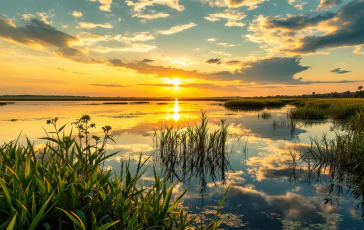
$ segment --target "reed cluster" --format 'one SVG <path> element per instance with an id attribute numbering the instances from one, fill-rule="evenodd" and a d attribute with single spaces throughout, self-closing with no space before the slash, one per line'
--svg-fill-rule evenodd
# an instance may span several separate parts
<path id="1" fill-rule="evenodd" d="M 337 196 L 351 194 L 356 199 L 360 200 L 358 207 L 364 210 L 364 166 L 364 113 L 360 112 L 350 118 L 347 125 L 347 131 L 341 134 L 337 133 L 334 139 L 330 140 L 324 135 L 322 139 L 312 138 L 311 141 L 311 146 L 306 153 L 302 155 L 301 160 L 305 162 L 309 170 L 309 179 L 312 181 L 321 183 L 323 178 L 330 183 L 329 188 L 329 195 L 325 200 L 332 203 L 339 200 L 334 196 L 330 195 L 335 192 Z M 327 180 L 327 176 L 330 178 Z"/>
<path id="2" fill-rule="evenodd" d="M 228 156 L 232 149 L 229 149 L 227 145 L 229 132 L 228 126 L 223 119 L 218 129 L 214 130 L 210 130 L 208 126 L 208 120 L 205 112 L 202 112 L 201 119 L 201 123 L 194 126 L 185 128 L 183 129 L 171 127 L 161 128 L 161 130 L 155 132 L 153 137 L 154 143 L 154 147 L 156 151 L 157 157 L 154 158 L 161 162 L 160 163 L 166 174 L 171 178 L 176 178 L 181 181 L 187 181 L 193 177 L 199 178 L 201 187 L 201 191 L 204 191 L 207 183 L 206 179 L 209 175 L 213 180 L 219 175 L 222 177 L 218 179 L 225 182 L 225 173 L 227 170 L 229 165 Z"/>
<path id="3" fill-rule="evenodd" d="M 290 117 L 297 119 L 315 119 L 313 120 L 329 118 L 338 119 L 348 119 L 353 116 L 362 111 L 364 111 L 364 100 L 360 99 L 319 99 L 315 100 L 300 101 L 294 105 L 298 106 L 290 111 Z"/>
<path id="4" fill-rule="evenodd" d="M 22 145 L 16 140 L 12 142 L 3 144 L 0 149 L 0 229 L 90 229 L 94 230 L 115 229 L 182 229 L 191 228 L 193 219 L 189 218 L 187 211 L 180 204 L 186 191 L 172 201 L 173 185 L 169 183 L 168 178 L 161 178 L 154 172 L 154 181 L 151 187 L 145 187 L 140 180 L 144 172 L 145 162 L 140 159 L 135 172 L 131 172 L 130 161 L 122 164 L 120 175 L 114 171 L 104 168 L 104 162 L 118 152 L 107 154 L 105 148 L 107 141 L 113 141 L 110 126 L 102 127 L 103 137 L 91 136 L 89 131 L 97 126 L 90 122 L 90 116 L 84 115 L 73 124 L 79 132 L 75 135 L 71 132 L 66 135 L 64 130 L 65 126 L 57 127 L 57 118 L 46 122 L 54 127 L 54 132 L 47 132 L 47 137 L 43 138 L 46 143 L 41 149 L 37 149 L 27 138 L 27 145 Z M 217 216 L 201 228 L 208 229 L 216 229 L 221 222 Z"/>

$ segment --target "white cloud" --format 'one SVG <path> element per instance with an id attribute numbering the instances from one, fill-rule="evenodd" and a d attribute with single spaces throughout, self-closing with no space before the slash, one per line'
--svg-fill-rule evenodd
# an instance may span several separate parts
<path id="1" fill-rule="evenodd" d="M 159 33 L 165 35 L 170 35 L 176 33 L 181 32 L 187 29 L 191 28 L 195 26 L 197 26 L 197 24 L 190 22 L 190 23 L 182 25 L 175 26 L 170 28 L 171 29 L 165 30 L 160 30 Z"/>
<path id="2" fill-rule="evenodd" d="M 207 41 L 210 42 L 216 42 L 217 40 L 217 38 L 208 38 Z"/>
<path id="3" fill-rule="evenodd" d="M 141 42 L 153 40 L 155 39 L 154 35 L 153 35 L 148 32 L 136 32 L 131 35 L 125 34 L 127 35 L 118 35 L 114 37 L 115 40 L 127 42 Z"/>
<path id="4" fill-rule="evenodd" d="M 224 48 L 233 47 L 239 46 L 242 44 L 235 44 L 223 43 L 219 43 L 216 45 L 221 46 L 226 47 Z"/>
<path id="5" fill-rule="evenodd" d="M 73 16 L 78 18 L 83 16 L 83 13 L 78 11 L 73 11 L 72 14 Z"/>
<path id="6" fill-rule="evenodd" d="M 32 19 L 30 18 L 36 17 L 34 15 L 30 14 L 23 14 L 22 17 L 22 19 L 27 20 Z"/>
<path id="7" fill-rule="evenodd" d="M 154 45 L 144 44 L 132 44 L 132 45 L 124 47 L 119 48 L 107 47 L 96 47 L 94 50 L 94 51 L 103 53 L 114 52 L 137 52 L 141 53 L 148 52 L 152 50 L 157 48 L 158 47 Z"/>
<path id="8" fill-rule="evenodd" d="M 299 10 L 302 10 L 304 5 L 308 4 L 308 2 L 306 2 L 303 0 L 288 0 L 288 2 L 291 6 L 292 5 Z"/>
<path id="9" fill-rule="evenodd" d="M 211 51 L 211 53 L 222 56 L 233 56 L 231 54 L 221 51 Z"/>
<path id="10" fill-rule="evenodd" d="M 252 10 L 257 8 L 259 4 L 261 4 L 267 0 L 199 0 L 203 3 L 205 3 L 209 4 L 210 7 L 225 7 L 232 8 L 247 7 L 248 10 Z"/>
<path id="11" fill-rule="evenodd" d="M 133 18 L 134 17 L 135 17 L 143 19 L 143 21 L 161 18 L 166 18 L 170 16 L 168 13 L 162 12 L 156 12 L 155 10 L 147 9 L 148 8 L 153 6 L 156 5 L 166 6 L 171 8 L 180 12 L 184 10 L 184 6 L 179 4 L 179 0 L 135 0 L 137 1 L 131 0 L 126 0 L 126 4 L 130 7 L 132 7 L 131 13 Z"/>
<path id="12" fill-rule="evenodd" d="M 98 24 L 93 23 L 89 22 L 79 22 L 78 25 L 79 28 L 89 29 L 93 29 L 97 27 L 108 29 L 114 28 L 113 27 L 110 23 Z"/>
<path id="13" fill-rule="evenodd" d="M 97 1 L 102 5 L 98 8 L 102 11 L 111 12 L 110 7 L 111 9 L 112 0 L 89 0 L 92 2 L 97 2 Z"/>
<path id="14" fill-rule="evenodd" d="M 246 15 L 242 12 L 241 12 L 234 10 L 227 9 L 222 12 L 210 14 L 204 18 L 207 20 L 213 22 L 224 20 L 228 20 L 227 21 L 225 24 L 225 26 L 230 27 L 242 27 L 246 25 L 240 21 L 246 17 Z"/>

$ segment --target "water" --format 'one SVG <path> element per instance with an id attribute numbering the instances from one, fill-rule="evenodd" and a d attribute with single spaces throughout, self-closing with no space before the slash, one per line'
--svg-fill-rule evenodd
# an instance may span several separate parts
<path id="1" fill-rule="evenodd" d="M 148 104 L 104 105 L 100 102 L 17 102 L 16 104 L 0 107 L 0 141 L 5 142 L 16 139 L 20 135 L 20 141 L 25 143 L 25 135 L 39 147 L 43 141 L 36 139 L 45 136 L 44 129 L 51 131 L 51 127 L 45 123 L 47 119 L 59 117 L 59 126 L 66 123 L 69 131 L 72 122 L 83 114 L 88 114 L 97 126 L 93 134 L 102 135 L 101 126 L 110 125 L 113 129 L 112 134 L 116 143 L 108 142 L 107 152 L 121 151 L 120 153 L 106 162 L 105 166 L 120 172 L 120 163 L 124 160 L 131 159 L 133 168 L 142 151 L 144 159 L 151 155 L 147 171 L 143 178 L 146 186 L 150 185 L 153 178 L 153 164 L 160 174 L 169 173 L 176 181 L 174 198 L 188 188 L 188 192 L 183 201 L 183 206 L 188 207 L 192 216 L 197 214 L 197 222 L 213 216 L 227 185 L 230 184 L 230 189 L 222 211 L 223 228 L 278 229 L 364 229 L 364 224 L 360 219 L 362 212 L 354 208 L 357 203 L 349 194 L 339 199 L 335 204 L 325 204 L 325 199 L 328 195 L 328 182 L 324 180 L 318 183 L 310 182 L 305 164 L 299 164 L 294 175 L 292 173 L 292 157 L 290 153 L 299 155 L 305 152 L 310 143 L 310 137 L 320 137 L 325 133 L 329 139 L 334 136 L 334 131 L 341 132 L 331 121 L 311 124 L 298 123 L 293 131 L 286 117 L 288 107 L 270 111 L 274 116 L 265 120 L 257 117 L 261 111 L 228 111 L 217 102 L 189 102 L 177 101 L 163 102 L 152 102 Z M 234 146 L 233 151 L 226 156 L 228 167 L 217 167 L 209 168 L 209 163 L 190 171 L 183 171 L 179 165 L 169 169 L 158 158 L 158 154 L 153 152 L 152 132 L 163 126 L 183 127 L 198 123 L 201 110 L 206 111 L 211 129 L 217 128 L 221 119 L 226 119 L 231 132 L 229 143 Z M 274 129 L 272 125 L 274 120 L 283 125 Z M 247 140 L 247 151 L 244 151 L 244 144 Z M 204 180 L 207 186 L 201 188 Z"/>

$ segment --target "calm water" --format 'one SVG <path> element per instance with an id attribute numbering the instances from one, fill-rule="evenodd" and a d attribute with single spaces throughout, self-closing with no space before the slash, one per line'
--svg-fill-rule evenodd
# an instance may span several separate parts
<path id="1" fill-rule="evenodd" d="M 220 124 L 220 119 L 226 119 L 231 131 L 229 142 L 234 148 L 232 152 L 226 156 L 229 164 L 227 168 L 209 168 L 209 162 L 192 172 L 183 172 L 178 164 L 172 169 L 180 179 L 175 178 L 176 182 L 175 196 L 181 194 L 185 189 L 189 190 L 183 201 L 183 205 L 189 208 L 192 216 L 196 214 L 203 220 L 213 215 L 227 184 L 231 185 L 222 213 L 223 228 L 276 229 L 364 229 L 364 223 L 360 220 L 361 210 L 354 209 L 357 202 L 349 195 L 342 197 L 333 205 L 325 204 L 324 198 L 328 196 L 328 184 L 323 180 L 318 183 L 310 183 L 306 167 L 302 164 L 297 167 L 295 177 L 292 176 L 292 157 L 290 153 L 299 155 L 305 152 L 310 142 L 310 137 L 321 137 L 325 132 L 329 138 L 334 136 L 334 131 L 340 132 L 332 122 L 310 124 L 298 123 L 293 133 L 286 118 L 288 107 L 277 110 L 269 110 L 274 116 L 265 120 L 258 117 L 259 111 L 228 111 L 216 102 L 192 102 L 174 101 L 163 104 L 154 101 L 148 104 L 104 105 L 100 102 L 17 102 L 16 104 L 0 107 L 0 140 L 4 142 L 16 139 L 21 132 L 20 140 L 24 142 L 25 134 L 39 146 L 42 142 L 36 139 L 44 136 L 44 128 L 50 131 L 51 127 L 46 125 L 46 119 L 60 117 L 59 125 L 67 123 L 69 128 L 74 120 L 84 114 L 90 115 L 97 126 L 94 134 L 101 133 L 100 126 L 111 125 L 116 145 L 110 142 L 107 147 L 109 152 L 119 151 L 121 152 L 106 163 L 108 167 L 118 171 L 123 160 L 131 158 L 134 167 L 141 151 L 145 157 L 152 155 L 147 172 L 143 178 L 147 186 L 153 178 L 152 169 L 154 163 L 159 173 L 163 173 L 171 169 L 160 163 L 157 153 L 153 153 L 152 132 L 162 126 L 185 127 L 199 122 L 200 110 L 206 111 L 212 131 Z M 274 129 L 272 125 L 274 120 L 283 125 Z M 205 189 L 201 188 L 202 181 L 206 181 Z M 247 142 L 247 153 L 242 147 Z"/>

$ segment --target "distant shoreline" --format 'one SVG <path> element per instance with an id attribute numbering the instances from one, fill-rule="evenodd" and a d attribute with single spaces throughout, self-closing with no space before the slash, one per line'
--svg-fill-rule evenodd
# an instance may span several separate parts
<path id="1" fill-rule="evenodd" d="M 0 101 L 173 101 L 177 100 L 182 101 L 227 101 L 232 99 L 236 99 L 239 97 L 217 97 L 193 98 L 189 98 L 181 97 L 183 98 L 161 97 L 75 97 L 63 96 L 65 97 L 59 96 L 0 96 Z"/>

